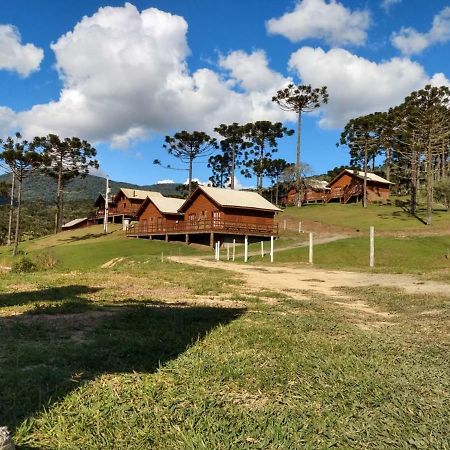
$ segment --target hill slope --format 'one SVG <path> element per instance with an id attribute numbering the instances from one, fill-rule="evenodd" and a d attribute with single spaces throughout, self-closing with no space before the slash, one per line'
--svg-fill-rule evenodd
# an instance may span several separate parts
<path id="1" fill-rule="evenodd" d="M 95 200 L 99 194 L 105 191 L 105 179 L 97 176 L 89 175 L 85 178 L 76 178 L 66 185 L 65 201 L 69 202 L 81 200 Z M 54 203 L 56 186 L 54 180 L 42 174 L 34 174 L 24 182 L 24 191 L 23 195 L 24 201 L 29 201 L 40 200 L 49 203 Z M 110 186 L 113 193 L 117 192 L 120 187 L 135 189 L 151 190 L 160 192 L 164 195 L 179 195 L 176 189 L 179 184 L 168 184 L 140 185 L 124 182 L 110 180 Z M 11 174 L 0 175 L 0 182 L 11 183 Z"/>

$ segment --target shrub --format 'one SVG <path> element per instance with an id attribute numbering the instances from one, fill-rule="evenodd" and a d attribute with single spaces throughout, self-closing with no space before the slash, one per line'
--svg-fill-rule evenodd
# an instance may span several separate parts
<path id="1" fill-rule="evenodd" d="M 11 267 L 12 272 L 19 273 L 25 273 L 32 272 L 36 271 L 37 267 L 35 263 L 29 257 L 25 256 L 13 262 L 12 269 Z"/>
<path id="2" fill-rule="evenodd" d="M 39 270 L 46 270 L 53 269 L 59 263 L 58 259 L 54 253 L 47 251 L 41 253 L 34 258 L 36 265 Z"/>

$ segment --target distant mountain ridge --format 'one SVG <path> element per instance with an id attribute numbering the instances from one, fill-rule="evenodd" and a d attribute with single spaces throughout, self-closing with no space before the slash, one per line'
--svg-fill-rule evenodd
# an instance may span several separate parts
<path id="1" fill-rule="evenodd" d="M 82 178 L 77 178 L 68 183 L 65 190 L 65 201 L 69 202 L 81 200 L 90 200 L 95 201 L 99 194 L 105 192 L 105 178 L 92 175 Z M 54 203 L 56 192 L 56 184 L 54 180 L 42 174 L 34 174 L 27 178 L 24 183 L 23 200 L 28 201 L 40 200 L 49 203 Z M 180 196 L 180 193 L 175 189 L 181 184 L 173 183 L 169 183 L 146 185 L 140 185 L 124 182 L 110 180 L 109 185 L 114 195 L 120 188 L 125 188 L 156 191 L 167 196 Z M 11 174 L 5 174 L 0 176 L 0 182 L 11 183 Z"/>

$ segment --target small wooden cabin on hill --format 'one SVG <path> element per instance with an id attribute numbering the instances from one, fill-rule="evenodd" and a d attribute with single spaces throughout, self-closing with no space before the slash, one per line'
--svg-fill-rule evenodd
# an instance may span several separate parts
<path id="1" fill-rule="evenodd" d="M 152 197 L 147 197 L 139 209 L 136 214 L 136 218 L 139 222 L 138 229 L 151 231 L 152 232 L 160 231 L 167 228 L 174 227 L 174 228 L 181 222 L 183 222 L 183 213 L 178 212 L 179 208 L 183 205 L 184 199 L 173 198 L 161 196 L 154 196 Z"/>
<path id="2" fill-rule="evenodd" d="M 303 194 L 302 203 L 311 203 L 324 202 L 328 193 L 331 192 L 327 181 L 315 179 L 304 179 L 304 190 Z M 282 202 L 287 205 L 292 205 L 296 204 L 297 200 L 297 190 L 294 185 L 287 193 Z"/>
<path id="3" fill-rule="evenodd" d="M 124 188 L 120 188 L 116 195 L 114 195 L 108 205 L 108 217 L 111 222 L 116 223 L 120 223 L 125 219 L 134 220 L 138 210 L 147 198 L 163 197 L 161 193 L 153 191 L 149 191 Z M 105 206 L 105 199 L 103 195 L 100 195 L 96 200 L 95 204 L 98 208 L 96 216 L 99 222 L 103 221 Z"/>
<path id="4" fill-rule="evenodd" d="M 278 234 L 278 227 L 274 220 L 276 213 L 281 210 L 255 192 L 199 186 L 180 206 L 177 211 L 179 215 L 177 220 L 167 220 L 169 213 L 166 209 L 165 218 L 161 218 L 161 225 L 158 229 L 150 228 L 148 222 L 149 218 L 163 216 L 163 206 L 158 207 L 157 202 L 163 204 L 160 199 L 149 199 L 147 206 L 140 211 L 140 218 L 139 225 L 132 228 L 128 231 L 128 235 L 133 236 L 155 238 L 162 237 L 167 240 L 179 240 L 183 236 L 186 242 L 195 242 L 212 245 L 217 241 L 224 242 L 234 239 L 243 240 L 245 235 L 251 240 L 257 237 L 257 241 Z M 144 223 L 144 212 L 148 207 L 147 223 Z M 171 217 L 175 218 L 172 210 Z"/>

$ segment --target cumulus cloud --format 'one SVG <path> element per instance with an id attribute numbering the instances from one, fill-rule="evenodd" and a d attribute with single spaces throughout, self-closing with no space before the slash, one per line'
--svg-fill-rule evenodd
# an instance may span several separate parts
<path id="1" fill-rule="evenodd" d="M 401 3 L 402 0 L 383 0 L 381 4 L 382 8 L 387 12 L 389 11 L 391 7 L 397 4 Z"/>
<path id="2" fill-rule="evenodd" d="M 15 112 L 9 108 L 5 107 L 0 107 L 0 137 L 5 137 L 16 131 L 17 124 L 17 120 Z"/>
<path id="3" fill-rule="evenodd" d="M 433 44 L 444 43 L 450 41 L 450 7 L 445 7 L 434 17 L 431 29 L 426 33 L 419 32 L 413 28 L 409 27 L 402 27 L 399 32 L 394 32 L 391 37 L 392 45 L 399 50 L 405 55 L 409 55 L 418 54 Z"/>
<path id="4" fill-rule="evenodd" d="M 396 58 L 383 62 L 377 63 L 353 54 L 343 49 L 333 49 L 326 51 L 320 48 L 305 47 L 292 54 L 289 63 L 290 68 L 296 71 L 304 83 L 311 84 L 315 86 L 327 85 L 330 96 L 329 104 L 321 108 L 322 115 L 319 124 L 326 128 L 340 128 L 351 118 L 377 111 L 387 110 L 391 106 L 401 103 L 406 95 L 432 81 L 427 75 L 421 65 L 406 58 Z M 443 81 L 445 77 L 442 73 L 434 77 L 435 82 Z"/>
<path id="5" fill-rule="evenodd" d="M 125 148 L 134 142 L 147 139 L 152 132 L 166 132 L 179 129 L 212 131 L 219 123 L 233 121 L 251 121 L 260 119 L 281 120 L 288 116 L 270 101 L 274 90 L 289 81 L 270 69 L 264 52 L 257 51 L 253 53 L 235 52 L 220 58 L 219 73 L 204 67 L 190 74 L 186 61 L 190 51 L 186 39 L 188 26 L 184 18 L 152 8 L 141 11 L 127 2 L 124 7 L 102 7 L 92 16 L 83 18 L 73 30 L 60 37 L 52 46 L 63 87 L 58 100 L 36 106 L 18 115 L 25 133 L 32 136 L 52 132 L 65 136 L 77 135 L 92 141 L 106 141 L 118 148 Z"/>
<path id="6" fill-rule="evenodd" d="M 13 25 L 0 25 L 0 70 L 6 70 L 15 71 L 25 78 L 33 72 L 38 70 L 44 55 L 43 50 L 31 44 L 22 45 L 19 31 Z"/>
<path id="7" fill-rule="evenodd" d="M 174 184 L 175 182 L 174 180 L 170 179 L 162 179 L 164 180 L 160 180 L 155 183 L 157 184 Z"/>
<path id="8" fill-rule="evenodd" d="M 357 45 L 362 45 L 366 42 L 367 36 L 367 30 L 371 23 L 369 11 L 363 10 L 358 10 L 352 11 L 340 3 L 335 0 L 302 0 L 298 1 L 293 11 L 289 12 L 278 18 L 272 18 L 266 24 L 267 31 L 271 34 L 279 34 L 284 36 L 293 42 L 298 42 L 309 38 L 322 39 L 332 46 Z"/>

